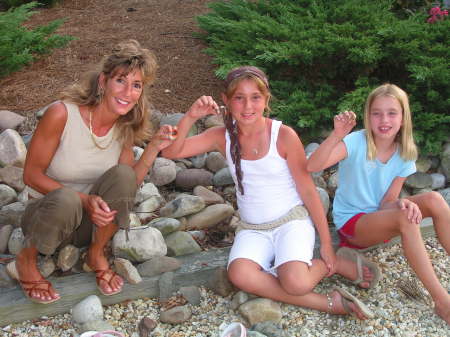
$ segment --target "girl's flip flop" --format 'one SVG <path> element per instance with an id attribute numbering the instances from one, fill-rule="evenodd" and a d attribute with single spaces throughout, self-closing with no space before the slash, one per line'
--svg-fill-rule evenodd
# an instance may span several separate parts
<path id="1" fill-rule="evenodd" d="M 381 278 L 382 274 L 379 266 L 375 263 L 369 260 L 362 254 L 356 250 L 346 247 L 342 247 L 337 250 L 336 255 L 356 263 L 358 276 L 356 280 L 352 281 L 354 284 L 358 285 L 363 282 L 369 282 L 363 279 L 363 266 L 367 267 L 372 273 L 374 277 L 370 283 L 368 289 L 372 289 L 377 285 Z"/>
<path id="2" fill-rule="evenodd" d="M 349 306 L 349 302 L 351 302 L 355 304 L 358 308 L 366 317 L 371 318 L 375 317 L 375 314 L 361 301 L 358 298 L 351 294 L 347 291 L 343 289 L 338 287 L 334 287 L 333 290 L 337 291 L 342 297 L 342 304 L 345 310 L 353 315 L 355 314 Z"/>

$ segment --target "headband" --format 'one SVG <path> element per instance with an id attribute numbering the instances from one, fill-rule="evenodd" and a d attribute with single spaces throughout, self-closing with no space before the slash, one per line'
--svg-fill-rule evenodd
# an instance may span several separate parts
<path id="1" fill-rule="evenodd" d="M 245 75 L 252 75 L 258 78 L 264 83 L 267 88 L 269 88 L 269 85 L 267 77 L 259 68 L 252 66 L 242 66 L 244 67 L 239 67 L 234 69 L 229 72 L 225 80 L 226 87 L 227 85 L 228 87 L 230 83 L 237 78 L 238 78 Z"/>

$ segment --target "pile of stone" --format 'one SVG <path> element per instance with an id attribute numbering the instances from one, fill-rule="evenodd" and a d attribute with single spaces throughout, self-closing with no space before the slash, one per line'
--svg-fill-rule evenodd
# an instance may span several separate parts
<path id="1" fill-rule="evenodd" d="M 232 227 L 238 220 L 238 215 L 233 205 L 234 185 L 226 161 L 219 152 L 211 152 L 191 158 L 174 161 L 160 157 L 156 159 L 152 169 L 137 193 L 133 211 L 130 215 L 131 228 L 128 241 L 124 232 L 120 230 L 112 240 L 113 263 L 116 271 L 132 284 L 140 283 L 142 276 L 153 276 L 175 270 L 181 266 L 175 257 L 200 252 L 203 248 L 197 243 L 204 240 L 208 230 L 223 225 Z M 27 149 L 26 145 L 30 137 L 22 137 L 16 130 L 25 119 L 11 112 L 1 111 L 0 119 L 0 257 L 13 260 L 5 266 L 0 263 L 0 287 L 10 287 L 16 285 L 11 276 L 16 274 L 13 258 L 22 248 L 24 237 L 19 223 L 27 202 L 22 175 Z M 442 194 L 450 205 L 450 139 L 439 156 L 420 158 L 417 163 L 418 172 L 408 178 L 401 195 L 409 195 L 434 190 Z M 57 271 L 78 273 L 82 271 L 81 257 L 84 251 L 71 245 L 67 245 L 58 252 L 57 256 L 39 258 L 39 268 L 45 278 Z M 253 324 L 266 320 L 276 320 L 280 312 L 274 309 L 275 303 L 264 299 L 249 299 L 239 292 L 233 302 L 243 317 Z M 335 167 L 312 175 L 318 190 L 326 213 L 329 213 L 329 205 L 337 186 L 337 173 Z M 180 323 L 190 318 L 190 314 L 185 307 L 178 305 L 164 313 L 159 319 Z M 182 114 L 162 115 L 155 113 L 158 118 L 154 124 L 177 124 Z M 201 122 L 207 128 L 221 123 L 216 116 L 212 116 Z M 305 149 L 308 156 L 318 147 L 318 143 L 310 143 Z M 139 158 L 144 149 L 134 147 L 135 158 Z M 160 300 L 168 301 L 173 294 L 164 295 Z M 252 318 L 255 314 L 260 316 L 256 319 Z M 191 134 L 198 132 L 193 128 Z"/>

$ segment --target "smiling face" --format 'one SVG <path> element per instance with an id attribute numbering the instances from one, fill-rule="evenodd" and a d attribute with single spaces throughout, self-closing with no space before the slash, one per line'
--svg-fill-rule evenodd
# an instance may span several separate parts
<path id="1" fill-rule="evenodd" d="M 395 98 L 391 96 L 377 96 L 372 102 L 369 112 L 370 127 L 373 134 L 374 138 L 380 140 L 385 139 L 394 141 L 397 134 L 400 130 L 402 126 L 403 114 L 403 110 L 399 101 Z"/>
<path id="2" fill-rule="evenodd" d="M 257 83 L 252 78 L 246 78 L 239 81 L 234 91 L 228 96 L 223 95 L 223 101 L 227 106 L 233 117 L 239 124 L 245 125 L 249 125 L 262 118 L 266 107 L 268 98 L 260 89 Z"/>
<path id="3" fill-rule="evenodd" d="M 101 85 L 104 90 L 104 96 L 103 101 L 107 106 L 107 110 L 120 115 L 126 115 L 137 103 L 143 92 L 143 83 L 141 71 L 139 70 L 130 71 L 126 76 L 123 69 L 119 69 L 115 72 L 114 72 L 112 77 L 108 78 L 102 73 L 100 76 L 100 81 Z"/>

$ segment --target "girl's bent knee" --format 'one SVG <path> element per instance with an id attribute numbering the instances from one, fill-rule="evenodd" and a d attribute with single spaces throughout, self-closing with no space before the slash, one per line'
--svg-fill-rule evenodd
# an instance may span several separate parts
<path id="1" fill-rule="evenodd" d="M 308 283 L 310 282 L 303 280 L 299 278 L 290 278 L 288 279 L 280 279 L 280 282 L 282 287 L 288 294 L 296 296 L 301 296 L 305 295 L 309 293 L 313 290 L 314 286 Z"/>

